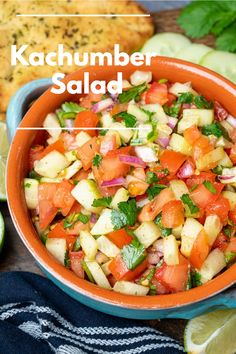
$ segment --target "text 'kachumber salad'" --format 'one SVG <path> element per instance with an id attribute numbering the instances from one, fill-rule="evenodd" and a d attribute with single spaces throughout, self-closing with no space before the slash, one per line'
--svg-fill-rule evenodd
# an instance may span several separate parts
<path id="1" fill-rule="evenodd" d="M 35 226 L 48 251 L 61 263 L 74 272 L 79 278 L 86 279 L 104 288 L 131 295 L 149 295 L 173 293 L 193 288 L 209 281 L 236 260 L 236 239 L 235 235 L 236 213 L 236 120 L 216 101 L 211 102 L 193 89 L 190 83 L 171 83 L 165 79 L 153 81 L 151 72 L 135 71 L 129 81 L 123 81 L 123 92 L 118 95 L 101 95 L 89 94 L 76 102 L 65 102 L 57 111 L 46 116 L 43 126 L 46 130 L 45 139 L 42 145 L 32 146 L 29 153 L 29 175 L 24 180 L 25 198 Z"/>

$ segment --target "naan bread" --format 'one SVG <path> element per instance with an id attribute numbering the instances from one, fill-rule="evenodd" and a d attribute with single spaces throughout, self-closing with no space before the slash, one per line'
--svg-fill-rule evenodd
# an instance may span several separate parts
<path id="1" fill-rule="evenodd" d="M 115 16 L 111 18 L 97 17 L 16 17 L 16 14 L 27 14 L 31 13 L 40 14 L 52 13 L 85 14 L 96 14 L 101 13 L 111 14 L 115 13 L 128 14 L 141 14 L 145 13 L 144 9 L 134 2 L 125 0 L 69 0 L 56 1 L 52 0 L 42 1 L 31 1 L 14 0 L 1 2 L 0 13 L 0 112 L 6 111 L 10 99 L 17 89 L 26 83 L 32 80 L 44 77 L 51 77 L 53 73 L 58 72 L 68 73 L 78 69 L 76 66 L 51 67 L 46 65 L 41 67 L 24 66 L 20 63 L 13 67 L 10 62 L 10 46 L 15 43 L 18 49 L 21 45 L 30 44 L 25 54 L 37 51 L 46 53 L 57 50 L 57 45 L 60 43 L 64 44 L 64 50 L 72 52 L 77 50 L 79 53 L 88 52 L 99 52 L 112 51 L 115 43 L 120 43 L 120 50 L 130 53 L 140 48 L 143 44 L 153 33 L 153 25 L 150 17 L 121 17 Z"/>

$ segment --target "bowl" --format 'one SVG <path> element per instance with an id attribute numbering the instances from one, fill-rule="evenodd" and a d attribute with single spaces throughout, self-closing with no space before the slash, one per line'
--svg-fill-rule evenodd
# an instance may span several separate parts
<path id="1" fill-rule="evenodd" d="M 227 295 L 215 296 L 236 282 L 236 263 L 231 267 L 211 281 L 199 287 L 186 291 L 174 294 L 140 297 L 126 295 L 103 289 L 85 280 L 78 278 L 75 274 L 58 263 L 48 252 L 40 240 L 30 219 L 24 197 L 22 181 L 27 172 L 28 153 L 32 144 L 39 140 L 42 132 L 35 130 L 36 127 L 41 127 L 46 114 L 55 111 L 65 100 L 74 100 L 74 96 L 67 92 L 57 95 L 51 93 L 50 88 L 38 98 L 27 112 L 20 124 L 20 128 L 35 128 L 33 129 L 17 130 L 12 142 L 7 163 L 7 193 L 10 212 L 16 228 L 22 240 L 45 274 L 60 288 L 72 297 L 86 305 L 103 312 L 118 316 L 138 319 L 177 318 L 190 318 L 204 311 L 217 307 L 236 307 L 236 300 Z M 151 66 L 141 65 L 138 70 L 151 70 L 155 79 L 166 78 L 174 82 L 184 82 L 191 81 L 194 88 L 208 99 L 214 98 L 222 104 L 232 115 L 236 116 L 236 86 L 219 75 L 207 69 L 194 64 L 175 59 L 163 57 L 156 57 L 152 59 Z M 71 80 L 82 80 L 85 71 L 89 72 L 90 80 L 110 80 L 115 78 L 118 71 L 122 71 L 124 80 L 134 71 L 138 68 L 130 64 L 124 67 L 99 67 L 99 66 L 83 68 L 69 75 L 63 80 L 65 84 Z M 13 117 L 8 114 L 8 120 L 15 118 L 12 110 Z M 11 103 L 10 108 L 14 108 Z"/>

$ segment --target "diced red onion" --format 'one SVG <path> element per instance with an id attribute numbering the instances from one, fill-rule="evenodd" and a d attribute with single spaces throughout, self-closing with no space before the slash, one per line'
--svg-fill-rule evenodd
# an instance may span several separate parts
<path id="1" fill-rule="evenodd" d="M 124 163 L 135 167 L 141 167 L 145 168 L 146 167 L 146 163 L 140 158 L 136 156 L 124 155 L 119 155 L 119 160 Z"/>
<path id="2" fill-rule="evenodd" d="M 94 104 L 91 110 L 95 113 L 98 113 L 109 108 L 113 107 L 114 105 L 114 103 L 112 99 L 110 98 L 106 98 L 108 99 L 105 99 Z"/>
<path id="3" fill-rule="evenodd" d="M 235 177 L 234 175 L 218 175 L 218 179 L 223 180 L 227 180 L 231 179 Z"/>
<path id="4" fill-rule="evenodd" d="M 97 219 L 97 215 L 94 213 L 92 213 L 90 217 L 90 221 L 93 223 L 96 223 Z"/>
<path id="5" fill-rule="evenodd" d="M 168 116 L 168 118 L 167 116 L 168 121 L 167 125 L 173 130 L 175 127 L 178 121 L 178 120 L 177 118 Z"/>
<path id="6" fill-rule="evenodd" d="M 74 121 L 71 119 L 65 119 L 65 127 L 68 128 L 69 131 L 73 130 L 70 128 L 73 128 L 73 125 Z"/>
<path id="7" fill-rule="evenodd" d="M 164 240 L 161 238 L 154 242 L 153 247 L 154 248 L 158 251 L 160 255 L 163 255 L 164 244 Z"/>
<path id="8" fill-rule="evenodd" d="M 192 176 L 193 174 L 194 176 L 194 168 L 193 164 L 189 161 L 186 161 L 180 168 L 178 171 L 177 176 L 177 177 L 181 179 L 183 178 L 187 178 Z"/>
<path id="9" fill-rule="evenodd" d="M 158 144 L 165 148 L 169 145 L 170 137 L 168 136 L 166 137 L 158 137 L 156 141 Z"/>
<path id="10" fill-rule="evenodd" d="M 160 257 L 158 252 L 156 251 L 153 252 L 153 251 L 149 253 L 148 252 L 147 259 L 147 260 L 149 264 L 153 264 L 155 265 L 160 261 Z"/>
<path id="11" fill-rule="evenodd" d="M 215 101 L 214 106 L 214 107 L 216 118 L 218 121 L 222 121 L 226 119 L 228 117 L 228 113 L 224 108 L 219 102 Z"/>
<path id="12" fill-rule="evenodd" d="M 236 118 L 230 115 L 229 114 L 226 120 L 232 127 L 236 128 Z"/>
<path id="13" fill-rule="evenodd" d="M 117 178 L 107 181 L 102 182 L 101 186 L 104 187 L 110 187 L 124 185 L 126 182 L 125 178 L 121 177 L 120 177 L 118 178 Z"/>

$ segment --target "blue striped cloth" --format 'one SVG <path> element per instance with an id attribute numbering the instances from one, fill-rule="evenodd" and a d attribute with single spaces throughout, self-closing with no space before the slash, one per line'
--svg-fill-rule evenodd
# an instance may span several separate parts
<path id="1" fill-rule="evenodd" d="M 35 274 L 24 272 L 0 273 L 0 354 L 45 354 L 49 353 L 66 354 L 105 354 L 109 353 L 116 354 L 174 354 L 183 353 L 183 348 L 177 341 L 146 325 L 142 322 L 114 317 L 98 312 L 83 305 L 70 298 L 47 279 Z"/>

